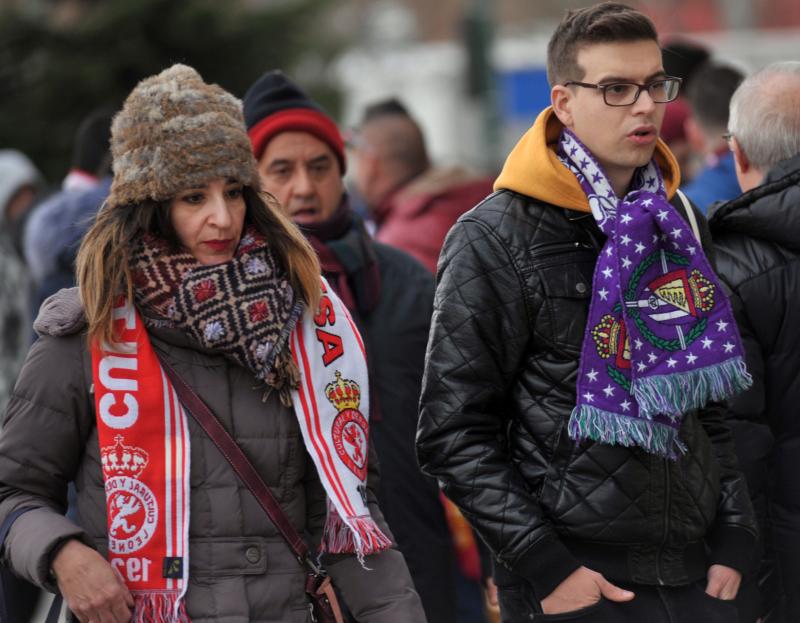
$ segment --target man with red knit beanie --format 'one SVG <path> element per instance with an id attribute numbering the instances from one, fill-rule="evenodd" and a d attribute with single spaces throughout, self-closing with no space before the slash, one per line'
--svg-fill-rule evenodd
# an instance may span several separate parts
<path id="1" fill-rule="evenodd" d="M 342 180 L 346 167 L 344 144 L 338 127 L 324 111 L 280 71 L 269 71 L 253 84 L 244 96 L 244 116 L 264 189 L 274 195 L 318 252 L 324 276 L 346 304 L 363 336 L 369 364 L 371 397 L 371 432 L 381 465 L 382 483 L 378 498 L 397 545 L 404 555 L 430 622 L 445 623 L 455 622 L 455 605 L 450 539 L 435 482 L 424 477 L 418 469 L 414 447 L 417 413 L 427 337 L 433 305 L 434 280 L 425 268 L 406 253 L 371 240 L 360 218 L 352 211 Z"/>

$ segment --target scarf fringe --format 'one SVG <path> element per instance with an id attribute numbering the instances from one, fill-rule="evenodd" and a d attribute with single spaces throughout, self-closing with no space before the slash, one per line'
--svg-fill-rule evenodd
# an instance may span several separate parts
<path id="1" fill-rule="evenodd" d="M 177 591 L 164 591 L 142 592 L 137 591 L 133 593 L 135 603 L 131 623 L 191 623 L 185 608 L 185 604 Z"/>
<path id="2" fill-rule="evenodd" d="M 322 552 L 334 554 L 349 553 L 355 553 L 361 565 L 365 567 L 365 556 L 381 552 L 391 547 L 392 543 L 381 530 L 370 516 L 351 517 L 346 523 L 335 509 L 329 506 L 328 512 L 323 532 L 323 537 L 321 547 Z"/>
<path id="3" fill-rule="evenodd" d="M 674 460 L 686 452 L 687 448 L 679 438 L 678 429 L 663 423 L 616 414 L 586 405 L 581 405 L 573 409 L 568 426 L 569 436 L 576 441 L 587 439 L 602 443 L 622 445 L 627 447 L 637 446 L 651 453 Z"/>
<path id="4" fill-rule="evenodd" d="M 719 401 L 749 388 L 752 384 L 752 377 L 747 371 L 743 357 L 739 356 L 695 370 L 667 375 L 662 375 L 633 379 L 632 391 L 639 406 L 641 416 L 650 420 L 657 414 L 665 415 L 675 421 L 688 411 L 700 408 L 710 401 Z"/>

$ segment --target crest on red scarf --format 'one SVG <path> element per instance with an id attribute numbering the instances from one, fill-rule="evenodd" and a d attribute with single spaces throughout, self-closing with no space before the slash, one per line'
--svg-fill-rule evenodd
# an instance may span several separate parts
<path id="1" fill-rule="evenodd" d="M 362 481 L 366 479 L 368 450 L 368 425 L 366 420 L 359 410 L 361 392 L 358 384 L 351 380 L 343 379 L 340 372 L 335 371 L 335 380 L 326 386 L 325 393 L 327 398 L 339 413 L 333 422 L 332 431 L 333 443 L 338 455 L 344 464 Z"/>

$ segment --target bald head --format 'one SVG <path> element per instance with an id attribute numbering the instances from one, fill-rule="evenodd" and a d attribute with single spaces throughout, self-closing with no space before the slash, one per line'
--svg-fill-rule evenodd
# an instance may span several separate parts
<path id="1" fill-rule="evenodd" d="M 404 108 L 395 105 L 384 109 L 374 107 L 369 108 L 360 128 L 355 152 L 356 170 L 356 181 L 359 191 L 368 203 L 373 206 L 381 202 L 385 197 L 399 186 L 419 175 L 429 168 L 430 164 L 422 132 L 419 126 Z"/>
<path id="2" fill-rule="evenodd" d="M 800 153 L 800 62 L 793 61 L 772 64 L 746 78 L 738 88 L 731 99 L 729 130 L 751 166 L 765 173 L 779 162 Z"/>

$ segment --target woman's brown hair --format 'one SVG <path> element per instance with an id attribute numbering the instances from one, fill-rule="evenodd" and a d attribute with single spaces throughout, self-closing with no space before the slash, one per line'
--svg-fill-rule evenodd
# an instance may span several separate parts
<path id="1" fill-rule="evenodd" d="M 170 222 L 168 203 L 146 202 L 138 205 L 103 207 L 81 243 L 76 260 L 77 281 L 88 324 L 89 341 L 100 340 L 110 344 L 114 339 L 112 311 L 119 296 L 124 294 L 130 302 L 134 300 L 134 284 L 130 266 L 131 254 L 138 238 L 146 233 L 154 234 L 177 245 L 178 241 Z M 269 193 L 260 193 L 245 185 L 244 195 L 247 206 L 245 220 L 265 236 L 271 249 L 288 274 L 293 287 L 311 310 L 316 309 L 320 296 L 320 268 L 316 253 L 294 224 L 285 216 L 277 200 Z"/>

